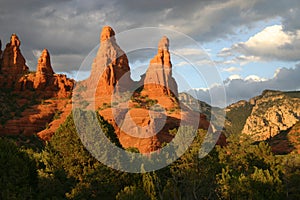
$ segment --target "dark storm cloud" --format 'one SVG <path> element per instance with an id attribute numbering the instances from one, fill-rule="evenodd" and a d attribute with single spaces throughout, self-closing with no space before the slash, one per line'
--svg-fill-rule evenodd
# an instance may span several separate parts
<path id="1" fill-rule="evenodd" d="M 295 31 L 300 30 L 300 22 L 299 18 L 300 14 L 300 10 L 299 6 L 297 7 L 291 7 L 289 11 L 285 17 L 283 22 L 285 26 L 284 27 L 286 31 Z"/>
<path id="2" fill-rule="evenodd" d="M 35 68 L 36 59 L 33 55 L 32 51 L 48 48 L 54 61 L 53 66 L 56 71 L 64 71 L 68 72 L 77 70 L 80 64 L 85 57 L 99 42 L 99 34 L 103 25 L 109 24 L 118 32 L 124 31 L 131 28 L 150 26 L 158 26 L 170 28 L 182 32 L 191 36 L 200 42 L 205 42 L 226 37 L 231 34 L 235 34 L 235 28 L 243 26 L 253 27 L 257 21 L 272 19 L 275 17 L 281 17 L 285 27 L 291 30 L 298 23 L 296 19 L 299 19 L 299 11 L 292 11 L 291 8 L 298 8 L 300 4 L 298 0 L 281 0 L 277 1 L 271 0 L 256 0 L 252 1 L 236 0 L 208 0 L 196 1 L 192 0 L 182 1 L 178 0 L 174 1 L 169 0 L 163 1 L 156 0 L 152 1 L 129 0 L 111 1 L 89 0 L 90 1 L 74 0 L 67 0 L 63 1 L 59 0 L 50 1 L 32 0 L 21 1 L 13 0 L 2 1 L 0 3 L 0 37 L 4 45 L 9 40 L 10 34 L 15 32 L 19 35 L 22 42 L 22 51 L 26 58 L 31 68 Z M 133 57 L 132 63 L 138 58 Z M 134 38 L 130 38 L 134 43 Z"/>
<path id="3" fill-rule="evenodd" d="M 261 81 L 248 80 L 242 79 L 226 80 L 225 87 L 227 101 L 225 104 L 228 105 L 232 103 L 236 102 L 240 100 L 247 100 L 253 97 L 261 94 L 263 90 L 267 89 L 287 91 L 300 90 L 300 84 L 299 80 L 300 74 L 300 63 L 293 68 L 290 69 L 284 68 L 277 70 L 277 71 L 272 79 Z M 200 89 L 196 91 L 197 98 L 203 101 L 210 103 L 211 95 L 218 96 L 224 88 L 218 85 L 213 87 L 208 90 L 204 90 Z M 225 102 L 217 102 L 216 106 L 224 105 Z M 220 100 L 224 98 L 219 97 Z"/>

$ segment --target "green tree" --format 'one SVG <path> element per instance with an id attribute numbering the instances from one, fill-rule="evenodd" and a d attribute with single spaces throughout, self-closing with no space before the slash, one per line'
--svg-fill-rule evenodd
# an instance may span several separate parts
<path id="1" fill-rule="evenodd" d="M 30 159 L 30 157 L 24 152 L 19 150 L 17 146 L 13 143 L 7 139 L 1 138 L 0 136 L 0 195 L 0 199 L 30 199 L 34 198 L 35 194 L 35 189 L 37 185 L 37 176 L 35 164 L 34 160 Z"/>
<path id="2" fill-rule="evenodd" d="M 296 155 L 286 155 L 281 158 L 282 162 L 281 163 L 284 173 L 284 178 L 286 198 L 289 199 L 300 199 L 300 190 L 299 186 L 300 182 L 300 155 L 298 154 L 294 154 Z"/>
<path id="3" fill-rule="evenodd" d="M 145 193 L 143 190 L 135 186 L 127 186 L 117 194 L 116 199 L 119 200 L 145 200 L 150 199 Z"/>
<path id="4" fill-rule="evenodd" d="M 272 153 L 270 148 L 267 144 L 262 142 L 257 145 L 256 144 L 252 144 L 250 139 L 246 137 L 237 137 L 233 136 L 228 139 L 229 143 L 226 147 L 218 149 L 220 162 L 223 166 L 222 171 L 217 177 L 218 181 L 220 196 L 226 199 L 281 199 L 284 197 L 284 193 L 282 179 L 282 172 L 277 158 Z"/>
<path id="5" fill-rule="evenodd" d="M 166 185 L 164 191 L 164 196 L 166 197 L 169 189 L 174 192 L 172 193 L 169 192 L 169 198 L 184 199 L 211 199 L 216 198 L 216 174 L 220 172 L 221 169 L 218 160 L 218 152 L 214 149 L 205 157 L 199 160 L 199 152 L 203 139 L 207 132 L 203 130 L 199 130 L 195 139 L 185 154 L 170 166 L 171 176 Z"/>
<path id="6" fill-rule="evenodd" d="M 126 185 L 133 185 L 140 179 L 134 174 L 132 175 L 115 170 L 108 167 L 97 161 L 86 149 L 77 133 L 73 118 L 71 114 L 58 130 L 46 146 L 42 154 L 43 162 L 45 166 L 41 171 L 45 180 L 51 180 L 48 184 L 57 183 L 61 186 L 60 194 L 64 193 L 64 198 L 73 199 L 99 199 L 100 197 L 104 199 L 114 199 L 119 191 Z M 114 129 L 101 117 L 88 112 L 82 111 L 75 114 L 88 118 L 96 117 L 105 135 L 109 136 L 109 139 L 114 140 Z M 99 146 L 99 141 L 93 139 L 98 137 L 93 131 L 94 127 L 90 125 L 81 124 L 84 126 L 82 130 L 87 130 L 88 141 L 95 141 L 95 143 L 90 145 Z M 102 151 L 100 147 L 100 152 L 106 157 L 117 155 L 111 155 L 111 152 Z M 44 189 L 46 185 L 40 187 Z M 43 181 L 44 184 L 47 181 Z"/>

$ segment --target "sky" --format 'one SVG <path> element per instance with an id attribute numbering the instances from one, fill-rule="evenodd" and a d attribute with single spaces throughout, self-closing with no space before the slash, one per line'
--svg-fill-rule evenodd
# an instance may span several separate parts
<path id="1" fill-rule="evenodd" d="M 99 44 L 99 35 L 103 26 L 110 25 L 118 33 L 116 37 L 121 47 L 126 49 L 126 43 L 134 43 L 139 41 L 133 34 L 146 27 L 157 28 L 159 34 L 170 34 L 170 48 L 173 66 L 173 74 L 178 82 L 180 91 L 195 91 L 199 99 L 217 106 L 224 106 L 240 100 L 246 100 L 261 93 L 264 89 L 285 90 L 300 90 L 300 0 L 294 0 L 191 0 L 154 0 L 150 1 L 134 0 L 113 0 L 109 1 L 95 0 L 54 0 L 50 1 L 38 0 L 28 0 L 24 1 L 12 0 L 0 0 L 0 38 L 2 42 L 2 50 L 8 41 L 12 33 L 17 33 L 21 41 L 21 50 L 31 70 L 35 70 L 38 58 L 43 49 L 47 48 L 51 55 L 52 66 L 57 73 L 64 73 L 71 77 L 79 80 L 88 75 L 88 71 L 77 76 L 82 63 L 89 64 Z M 145 30 L 142 35 L 148 40 L 151 47 L 128 52 L 133 78 L 138 79 L 139 75 L 145 71 L 150 59 L 155 55 L 158 39 Z M 182 42 L 189 38 L 192 43 Z M 182 36 L 183 40 L 177 39 Z M 215 100 L 211 101 L 212 95 Z M 176 38 L 176 34 L 181 36 Z"/>

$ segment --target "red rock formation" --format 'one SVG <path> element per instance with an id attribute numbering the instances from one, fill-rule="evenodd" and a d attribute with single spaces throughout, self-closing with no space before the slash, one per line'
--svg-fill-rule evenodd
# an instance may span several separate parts
<path id="1" fill-rule="evenodd" d="M 47 49 L 44 49 L 39 59 L 38 58 L 38 63 L 37 67 L 36 76 L 34 80 L 34 88 L 37 89 L 45 89 L 46 86 L 49 81 L 49 79 L 53 78 L 54 71 L 53 70 L 51 64 L 50 57 L 49 53 Z"/>
<path id="2" fill-rule="evenodd" d="M 126 55 L 116 42 L 115 37 L 115 33 L 111 27 L 105 26 L 102 30 L 100 38 L 100 47 L 92 65 L 92 70 L 88 82 L 90 88 L 97 88 L 96 92 L 96 96 L 111 95 L 115 89 L 118 91 L 127 90 L 130 86 L 131 82 L 130 75 L 130 71 L 128 61 L 128 59 Z M 122 85 L 118 84 L 122 77 L 122 83 L 127 83 Z"/>
<path id="3" fill-rule="evenodd" d="M 72 94 L 73 87 L 75 81 L 66 77 L 67 75 L 55 74 L 52 68 L 50 58 L 49 52 L 45 49 L 38 61 L 37 69 L 36 73 L 33 72 L 29 73 L 28 68 L 25 64 L 25 60 L 21 53 L 19 48 L 20 42 L 17 36 L 13 34 L 10 41 L 2 55 L 3 57 L 0 70 L 0 86 L 11 89 L 9 93 L 17 94 L 15 99 L 16 103 L 16 109 L 14 112 L 10 113 L 13 117 L 7 120 L 4 125 L 0 125 L 0 135 L 33 135 L 45 129 L 46 125 L 50 123 L 57 112 L 61 113 L 61 123 L 65 120 L 70 111 L 69 98 Z M 43 139 L 49 139 L 57 127 L 57 123 L 54 123 L 51 127 L 42 133 L 40 137 Z M 16 110 L 22 108 L 22 111 Z"/>
<path id="4" fill-rule="evenodd" d="M 38 93 L 40 97 L 45 98 L 50 98 L 54 97 L 59 98 L 66 98 L 71 96 L 74 85 L 74 80 L 66 78 L 66 75 L 59 74 L 55 74 L 52 68 L 50 59 L 50 55 L 47 49 L 44 49 L 39 59 L 38 60 L 37 69 L 36 73 L 31 73 L 20 78 L 16 86 L 16 90 L 23 91 L 30 90 L 34 90 Z"/>
<path id="5" fill-rule="evenodd" d="M 69 104 L 67 99 L 60 99 L 56 100 L 45 100 L 44 104 L 39 104 L 33 105 L 29 107 L 22 112 L 20 117 L 16 117 L 13 119 L 7 121 L 4 125 L 0 125 L 0 135 L 23 135 L 28 136 L 33 135 L 45 129 L 47 130 L 41 136 L 42 139 L 47 139 L 53 135 L 53 128 L 50 126 L 48 131 L 48 128 L 49 125 L 55 115 L 55 113 L 59 111 L 62 114 L 56 118 L 60 118 L 60 122 L 64 122 L 67 116 L 65 115 L 71 113 L 67 108 Z M 29 103 L 27 99 L 22 99 L 22 101 L 19 101 L 20 106 L 25 104 Z M 22 95 L 22 92 L 17 94 Z M 32 92 L 30 95 L 34 95 Z"/>
<path id="6" fill-rule="evenodd" d="M 110 109 L 101 110 L 100 114 L 114 126 L 117 135 L 121 144 L 125 149 L 131 147 L 137 148 L 140 152 L 144 153 L 148 153 L 156 150 L 160 148 L 163 142 L 170 142 L 173 137 L 168 134 L 168 130 L 178 127 L 179 123 L 179 119 L 170 119 L 165 115 L 161 113 L 153 112 L 149 116 L 149 110 L 141 108 L 130 109 L 126 112 L 121 108 L 116 109 L 118 110 Z M 120 120 L 123 121 L 121 124 Z"/>
<path id="7" fill-rule="evenodd" d="M 57 104 L 57 106 L 56 111 L 61 114 L 60 115 L 54 119 L 50 124 L 49 122 L 49 127 L 46 129 L 41 129 L 43 130 L 37 133 L 37 134 L 41 139 L 45 141 L 49 141 L 53 135 L 54 135 L 56 130 L 60 127 L 61 123 L 62 125 L 66 119 L 70 114 L 72 110 L 72 106 L 71 101 L 65 100 L 67 101 L 61 101 L 60 100 L 61 104 Z M 61 102 L 65 102 L 65 104 L 64 104 Z"/>
<path id="8" fill-rule="evenodd" d="M 20 47 L 21 43 L 17 35 L 16 34 L 12 34 L 10 41 L 11 42 L 7 44 L 2 56 L 1 73 L 5 75 L 5 79 L 4 81 L 4 77 L 0 77 L 0 81 L 1 87 L 11 88 L 18 79 L 19 78 L 25 74 L 28 73 L 28 68 L 25 63 L 25 59 L 21 53 Z"/>
<path id="9" fill-rule="evenodd" d="M 107 26 L 103 28 L 100 39 L 101 43 L 97 54 L 92 66 L 91 74 L 88 80 L 83 83 L 88 88 L 77 95 L 85 98 L 79 100 L 79 104 L 84 99 L 90 103 L 95 100 L 95 108 L 101 108 L 99 112 L 108 122 L 112 124 L 121 144 L 125 148 L 134 147 L 138 148 L 141 153 L 148 153 L 160 149 L 163 143 L 172 141 L 174 135 L 170 135 L 169 131 L 180 126 L 182 121 L 186 125 L 191 125 L 197 128 L 208 129 L 209 123 L 204 116 L 197 112 L 193 112 L 187 108 L 181 109 L 177 97 L 178 91 L 176 82 L 172 75 L 172 65 L 170 60 L 169 45 L 169 38 L 163 37 L 159 43 L 157 55 L 151 60 L 149 68 L 143 79 L 138 83 L 134 83 L 130 78 L 130 70 L 127 57 L 117 44 L 114 36 L 115 34 L 111 27 Z M 132 97 L 136 101 L 122 102 L 117 102 L 117 107 L 108 107 L 113 104 L 111 97 L 115 89 L 119 91 L 131 91 L 131 84 L 144 85 L 143 90 L 141 92 L 134 92 Z M 156 102 L 155 99 L 166 112 L 162 112 L 158 110 L 150 110 L 146 105 L 150 102 Z M 89 91 L 94 89 L 94 93 Z M 77 102 L 72 103 L 77 104 Z"/>
<path id="10" fill-rule="evenodd" d="M 50 55 L 47 49 L 43 51 L 41 56 L 38 61 L 37 69 L 36 73 L 29 73 L 29 70 L 25 63 L 26 63 L 25 59 L 21 53 L 20 48 L 19 49 L 21 42 L 16 34 L 12 34 L 10 41 L 7 45 L 3 53 L 0 52 L 0 59 L 1 63 L 0 74 L 0 87 L 8 88 L 14 91 L 35 91 L 36 95 L 41 98 L 50 98 L 54 97 L 59 98 L 63 98 L 70 97 L 74 84 L 74 80 L 68 79 L 65 75 L 55 74 L 52 68 L 50 59 Z"/>
<path id="11" fill-rule="evenodd" d="M 158 48 L 158 52 L 156 56 L 150 61 L 150 65 L 146 73 L 144 81 L 144 90 L 147 91 L 147 94 L 152 97 L 158 97 L 164 95 L 177 97 L 178 96 L 178 92 L 177 85 L 175 80 L 172 76 L 172 65 L 170 59 L 169 46 L 169 42 L 168 38 L 165 36 L 159 41 Z"/>

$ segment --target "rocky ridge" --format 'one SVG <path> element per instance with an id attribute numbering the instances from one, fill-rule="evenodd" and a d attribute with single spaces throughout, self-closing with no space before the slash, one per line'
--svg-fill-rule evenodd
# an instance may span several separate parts
<path id="1" fill-rule="evenodd" d="M 269 90 L 265 90 L 261 95 L 252 98 L 247 101 L 243 100 L 228 106 L 225 110 L 226 112 L 226 118 L 224 130 L 227 135 L 235 134 L 236 135 L 243 133 L 250 136 L 255 142 L 264 141 L 268 143 L 271 147 L 273 152 L 276 154 L 300 153 L 299 137 L 300 133 L 299 125 L 300 121 L 299 113 L 300 97 L 300 92 L 296 91 L 286 92 Z"/>
<path id="2" fill-rule="evenodd" d="M 250 115 L 247 119 L 244 127 L 242 133 L 249 135 L 256 141 L 266 140 L 271 138 L 277 135 L 282 131 L 288 130 L 290 128 L 298 122 L 300 118 L 300 99 L 291 97 L 287 93 L 276 91 L 264 91 L 263 94 L 257 97 L 253 98 L 248 101 L 254 106 Z"/>

